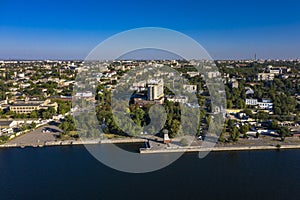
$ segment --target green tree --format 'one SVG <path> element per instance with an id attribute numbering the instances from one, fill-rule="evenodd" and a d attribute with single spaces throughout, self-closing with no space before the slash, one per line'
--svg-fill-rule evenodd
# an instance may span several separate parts
<path id="1" fill-rule="evenodd" d="M 238 128 L 234 126 L 230 132 L 230 139 L 229 137 L 230 140 L 235 142 L 238 141 L 239 136 L 239 132 Z"/>
<path id="2" fill-rule="evenodd" d="M 54 107 L 48 107 L 47 111 L 52 115 L 52 116 L 56 114 L 56 111 Z"/>
<path id="3" fill-rule="evenodd" d="M 263 120 L 269 119 L 268 118 L 269 116 L 266 112 L 260 111 L 257 113 L 257 118 Z"/>
<path id="4" fill-rule="evenodd" d="M 53 117 L 53 115 L 48 111 L 46 110 L 42 112 L 42 118 L 45 119 L 49 119 Z"/>
<path id="5" fill-rule="evenodd" d="M 227 108 L 230 109 L 234 106 L 233 105 L 232 100 L 227 100 Z"/>
<path id="6" fill-rule="evenodd" d="M 58 104 L 58 114 L 63 114 L 63 115 L 68 112 L 69 112 L 71 108 L 71 104 L 68 102 L 63 101 L 59 100 L 61 101 L 56 101 Z"/>
<path id="7" fill-rule="evenodd" d="M 249 109 L 244 109 L 243 111 L 247 116 L 251 116 L 252 115 L 252 111 Z"/>
<path id="8" fill-rule="evenodd" d="M 169 134 L 171 138 L 177 137 L 175 136 L 178 134 L 180 127 L 180 121 L 179 121 L 176 119 L 175 118 L 172 122 L 170 129 L 170 134 Z"/>
<path id="9" fill-rule="evenodd" d="M 277 131 L 278 131 L 279 136 L 281 137 L 282 141 L 284 141 L 286 137 L 290 136 L 290 131 L 287 127 L 281 126 L 280 126 Z"/>
<path id="10" fill-rule="evenodd" d="M 249 126 L 248 125 L 245 125 L 241 126 L 241 127 L 240 131 L 242 135 L 246 138 L 247 137 L 246 134 L 249 130 Z"/>
<path id="11" fill-rule="evenodd" d="M 0 136 L 0 143 L 4 143 L 9 140 L 9 136 L 5 135 L 1 135 L 3 136 Z"/>
<path id="12" fill-rule="evenodd" d="M 133 120 L 138 126 L 143 126 L 145 119 L 144 120 L 145 115 L 145 111 L 142 109 L 138 107 L 137 107 L 133 110 L 132 114 Z"/>
<path id="13" fill-rule="evenodd" d="M 76 129 L 74 120 L 72 116 L 68 115 L 67 115 L 64 120 L 59 126 L 60 129 L 62 129 L 64 134 L 68 134 L 71 131 L 75 131 Z M 89 123 L 86 124 L 90 125 Z M 91 125 L 92 127 L 94 126 L 92 125 Z M 88 130 L 88 127 L 87 128 Z"/>
<path id="14" fill-rule="evenodd" d="M 34 122 L 33 121 L 30 125 L 31 130 L 32 129 L 36 128 L 36 123 Z"/>
<path id="15" fill-rule="evenodd" d="M 276 120 L 272 120 L 272 121 L 269 126 L 270 129 L 277 130 L 279 128 L 278 121 Z"/>
<path id="16" fill-rule="evenodd" d="M 25 124 L 24 124 L 20 127 L 20 131 L 24 131 L 28 129 L 29 127 Z"/>
<path id="17" fill-rule="evenodd" d="M 237 102 L 237 107 L 241 109 L 244 109 L 246 106 L 245 101 L 243 99 L 239 99 Z"/>
<path id="18" fill-rule="evenodd" d="M 38 111 L 35 110 L 30 113 L 30 118 L 38 118 L 39 116 Z"/>
<path id="19" fill-rule="evenodd" d="M 225 126 L 222 130 L 222 131 L 218 140 L 219 142 L 224 143 L 226 140 L 224 136 L 225 136 L 226 132 L 226 128 Z"/>

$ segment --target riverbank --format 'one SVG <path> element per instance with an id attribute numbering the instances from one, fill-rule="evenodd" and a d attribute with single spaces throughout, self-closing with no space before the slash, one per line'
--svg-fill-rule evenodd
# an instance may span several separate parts
<path id="1" fill-rule="evenodd" d="M 214 147 L 209 149 L 202 147 L 202 141 L 196 139 L 192 137 L 187 139 L 192 142 L 190 146 L 185 147 L 180 144 L 180 138 L 173 139 L 170 144 L 164 144 L 162 139 L 156 136 L 148 135 L 144 135 L 140 138 L 130 138 L 128 137 L 100 139 L 83 139 L 81 138 L 77 140 L 60 140 L 54 136 L 61 131 L 58 127 L 50 125 L 46 125 L 48 126 L 38 128 L 30 132 L 20 136 L 4 144 L 0 145 L 0 148 L 14 148 L 35 147 L 58 146 L 81 145 L 96 145 L 107 144 L 130 143 L 145 143 L 145 148 L 136 149 L 142 154 L 167 153 L 190 152 L 197 152 L 220 151 L 235 151 L 266 150 L 289 149 L 300 149 L 300 138 L 288 138 L 284 141 L 277 140 L 273 140 L 268 137 L 262 137 L 255 139 L 245 139 L 241 138 L 238 142 L 234 143 L 217 143 Z M 43 131 L 46 127 L 47 130 L 51 130 L 51 133 L 47 133 Z"/>
<path id="2" fill-rule="evenodd" d="M 162 153 L 166 153 L 195 152 L 207 152 L 212 151 L 216 152 L 221 151 L 241 151 L 260 150 L 269 150 L 288 149 L 300 149 L 300 144 L 295 144 L 293 145 L 279 145 L 281 146 L 273 145 L 267 145 L 253 146 L 255 145 L 249 146 L 227 146 L 208 148 L 203 148 L 199 146 L 197 147 L 192 146 L 188 147 L 169 148 L 161 149 L 153 149 L 141 148 L 140 151 L 141 154 L 145 154 Z"/>
<path id="3" fill-rule="evenodd" d="M 38 143 L 12 143 L 12 142 L 5 144 L 0 145 L 0 148 L 11 148 L 22 147 L 20 148 L 29 147 L 35 147 L 54 146 L 59 146 L 76 145 L 80 145 L 99 144 L 109 144 L 128 143 L 142 143 L 147 141 L 145 139 L 133 138 L 123 138 L 121 139 L 110 139 L 102 140 L 98 139 L 92 140 L 75 140 L 55 141 L 50 141 L 42 143 L 36 142 Z"/>
<path id="4" fill-rule="evenodd" d="M 82 139 L 84 138 L 76 139 L 63 139 L 56 137 L 63 131 L 56 125 L 52 125 L 48 124 L 42 127 L 39 127 L 24 134 L 19 135 L 5 143 L 0 145 L 0 148 L 4 148 L 19 147 L 23 148 L 26 147 L 34 147 L 55 146 L 78 145 L 98 144 L 115 143 L 142 143 L 147 140 L 142 138 L 116 137 L 110 138 L 99 140 L 101 139 Z M 111 137 L 113 135 L 108 135 Z"/>
<path id="5" fill-rule="evenodd" d="M 216 146 L 212 148 L 204 148 L 200 146 L 178 147 L 171 147 L 151 148 L 140 148 L 139 152 L 142 154 L 168 153 L 173 153 L 196 152 L 205 152 L 212 151 L 216 152 L 221 151 L 242 151 L 263 150 L 267 150 L 290 149 L 300 149 L 300 144 L 283 144 L 279 145 L 246 145 L 242 146 L 236 145 L 220 146 Z M 36 143 L 20 144 L 14 143 L 4 144 L 0 145 L 0 148 L 15 148 L 36 147 L 59 146 L 82 145 L 108 144 L 129 143 L 143 143 L 148 141 L 142 138 L 121 138 L 119 139 L 110 139 L 102 140 L 98 139 L 94 140 L 78 140 L 56 141 L 52 141 L 41 143 Z"/>

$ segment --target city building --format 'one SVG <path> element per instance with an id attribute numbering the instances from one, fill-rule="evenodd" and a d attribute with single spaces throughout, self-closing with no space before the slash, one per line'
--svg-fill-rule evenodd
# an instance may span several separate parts
<path id="1" fill-rule="evenodd" d="M 52 103 L 51 103 L 50 99 L 48 99 L 44 101 L 30 100 L 26 99 L 24 100 L 19 100 L 14 102 L 13 104 L 9 105 L 9 110 L 10 110 L 16 113 L 22 114 L 26 114 L 30 113 L 35 110 L 46 109 L 48 109 L 48 107 L 53 107 L 56 111 L 58 106 L 56 102 Z"/>
<path id="2" fill-rule="evenodd" d="M 16 122 L 12 120 L 2 120 L 1 118 L 0 123 L 0 136 L 2 135 L 9 134 L 13 133 L 13 129 L 12 129 L 15 125 L 16 127 Z"/>
<path id="3" fill-rule="evenodd" d="M 258 104 L 258 100 L 256 99 L 246 99 L 245 102 L 246 105 L 250 105 L 255 106 Z"/>
<path id="4" fill-rule="evenodd" d="M 220 72 L 218 71 L 209 71 L 211 72 L 207 72 L 206 74 L 209 79 L 218 77 L 219 75 L 220 77 Z"/>
<path id="5" fill-rule="evenodd" d="M 80 98 L 88 98 L 93 97 L 93 93 L 91 91 L 87 91 L 85 92 L 79 92 L 75 94 L 75 97 Z"/>
<path id="6" fill-rule="evenodd" d="M 168 101 L 182 103 L 187 103 L 188 101 L 188 97 L 186 96 L 170 96 L 166 97 Z"/>
<path id="7" fill-rule="evenodd" d="M 256 99 L 246 99 L 245 102 L 246 105 L 254 106 L 258 106 L 259 109 L 268 110 L 272 110 L 273 108 L 273 104 L 270 99 L 262 99 L 262 101 L 260 102 Z"/>
<path id="8" fill-rule="evenodd" d="M 164 97 L 164 87 L 163 80 L 149 80 L 147 84 L 147 100 L 151 101 L 155 100 L 158 100 Z"/>
<path id="9" fill-rule="evenodd" d="M 270 65 L 267 67 L 267 71 L 270 73 L 276 74 L 277 75 L 286 73 L 290 71 L 290 69 L 286 67 L 274 67 L 271 65 Z"/>
<path id="10" fill-rule="evenodd" d="M 271 100 L 267 99 L 262 99 L 262 102 L 258 102 L 258 107 L 261 109 L 272 110 L 273 108 L 273 102 L 272 104 Z"/>
<path id="11" fill-rule="evenodd" d="M 264 81 L 265 80 L 270 81 L 274 79 L 275 75 L 274 73 L 258 73 L 257 78 L 258 81 Z"/>
<path id="12" fill-rule="evenodd" d="M 183 86 L 184 91 L 191 93 L 194 93 L 194 95 L 197 91 L 197 85 L 193 85 L 185 84 Z"/>
<path id="13" fill-rule="evenodd" d="M 191 77 L 199 76 L 201 74 L 198 72 L 187 72 L 186 74 L 190 76 Z"/>
<path id="14" fill-rule="evenodd" d="M 14 122 L 16 121 L 10 120 L 0 120 L 0 129 L 9 128 L 13 127 L 13 125 L 14 127 L 16 123 Z"/>

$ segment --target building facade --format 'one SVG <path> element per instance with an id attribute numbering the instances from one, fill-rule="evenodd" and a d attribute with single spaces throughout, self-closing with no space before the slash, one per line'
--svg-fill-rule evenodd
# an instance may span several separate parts
<path id="1" fill-rule="evenodd" d="M 54 103 L 50 103 L 52 102 L 48 99 L 44 101 L 28 100 L 21 100 L 17 101 L 10 105 L 9 106 L 9 110 L 19 114 L 26 114 L 30 113 L 35 110 L 46 109 L 50 108 L 48 107 L 53 107 L 56 111 L 58 106 L 56 102 Z"/>
<path id="2" fill-rule="evenodd" d="M 151 101 L 160 99 L 164 97 L 164 91 L 163 93 L 164 87 L 164 85 L 162 80 L 158 80 L 160 81 L 149 81 L 147 87 L 147 100 Z"/>
<path id="3" fill-rule="evenodd" d="M 275 75 L 274 73 L 258 73 L 257 78 L 258 81 L 264 81 L 265 80 L 270 81 L 274 79 Z"/>
<path id="4" fill-rule="evenodd" d="M 246 105 L 250 105 L 254 106 L 258 104 L 258 100 L 256 99 L 246 99 L 245 102 Z"/>

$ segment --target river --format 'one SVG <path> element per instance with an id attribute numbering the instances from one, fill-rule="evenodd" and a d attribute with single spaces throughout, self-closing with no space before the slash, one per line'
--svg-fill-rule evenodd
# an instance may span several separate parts
<path id="1" fill-rule="evenodd" d="M 197 153 L 188 153 L 167 167 L 155 172 L 143 174 L 131 174 L 117 171 L 102 164 L 87 152 L 83 145 L 76 146 L 64 146 L 37 148 L 20 148 L 0 149 L 0 199 L 119 199 L 240 199 L 300 199 L 300 150 L 261 151 L 223 152 L 213 152 L 203 159 L 199 159 Z"/>

